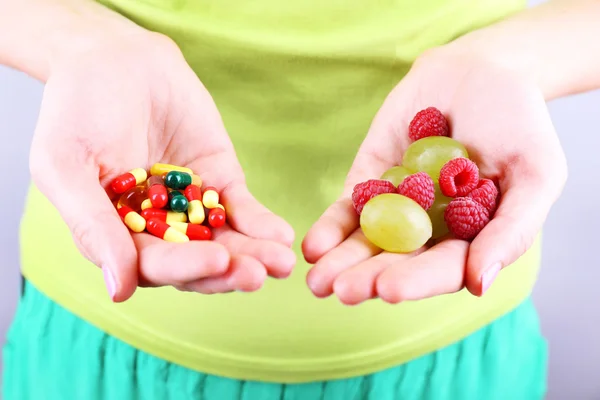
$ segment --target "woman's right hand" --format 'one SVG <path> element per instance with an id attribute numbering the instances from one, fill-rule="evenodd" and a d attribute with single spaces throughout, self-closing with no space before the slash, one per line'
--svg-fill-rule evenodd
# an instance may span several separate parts
<path id="1" fill-rule="evenodd" d="M 295 234 L 289 225 L 258 202 L 247 189 L 243 172 L 218 111 L 210 95 L 187 64 L 177 46 L 169 38 L 139 29 L 139 33 L 108 37 L 54 63 L 46 83 L 41 110 L 31 149 L 30 166 L 34 183 L 58 210 L 71 231 L 81 253 L 104 271 L 107 288 L 113 301 L 124 301 L 132 295 L 138 286 L 158 286 L 171 285 L 179 289 L 204 293 L 258 290 L 268 275 L 277 278 L 286 278 L 295 264 L 295 254 L 290 248 Z M 222 202 L 228 211 L 228 224 L 214 233 L 214 241 L 179 243 L 169 243 L 145 233 L 132 235 L 119 217 L 111 200 L 110 181 L 117 176 L 136 167 L 149 168 L 155 161 L 189 167 L 202 177 L 204 183 L 220 189 Z"/>

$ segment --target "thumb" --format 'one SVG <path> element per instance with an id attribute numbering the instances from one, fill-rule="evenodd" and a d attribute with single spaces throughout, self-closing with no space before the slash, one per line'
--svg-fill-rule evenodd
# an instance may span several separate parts
<path id="1" fill-rule="evenodd" d="M 99 182 L 99 170 L 90 159 L 90 152 L 76 146 L 69 146 L 64 142 L 58 145 L 33 146 L 30 161 L 30 168 L 33 181 L 40 190 L 56 208 L 71 231 L 75 243 L 83 255 L 93 263 L 102 268 L 107 290 L 112 301 L 118 302 L 126 300 L 135 292 L 137 285 L 137 252 L 132 238 L 127 228 L 121 220 L 115 208 Z M 57 147 L 61 150 L 54 151 Z"/>

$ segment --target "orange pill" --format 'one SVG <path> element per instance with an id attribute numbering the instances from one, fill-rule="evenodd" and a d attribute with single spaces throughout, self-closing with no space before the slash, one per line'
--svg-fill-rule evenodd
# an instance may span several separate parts
<path id="1" fill-rule="evenodd" d="M 226 220 L 226 214 L 224 210 L 220 208 L 216 207 L 216 208 L 211 209 L 208 216 L 208 221 L 209 225 L 215 228 L 217 228 L 221 227 L 225 224 Z"/>

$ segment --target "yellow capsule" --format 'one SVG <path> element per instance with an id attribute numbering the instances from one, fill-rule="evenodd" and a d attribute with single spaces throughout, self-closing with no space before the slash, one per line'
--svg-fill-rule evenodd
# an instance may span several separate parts
<path id="1" fill-rule="evenodd" d="M 156 163 L 152 166 L 150 171 L 151 175 L 163 175 L 171 171 L 176 171 L 185 172 L 191 175 L 194 173 L 191 169 L 184 167 L 177 166 L 169 164 L 160 163 Z"/>
<path id="2" fill-rule="evenodd" d="M 189 240 L 188 236 L 174 228 L 171 227 L 165 231 L 163 238 L 163 240 L 170 242 L 188 242 Z"/>
<path id="3" fill-rule="evenodd" d="M 202 224 L 205 219 L 205 213 L 203 203 L 199 200 L 194 200 L 188 203 L 188 218 L 191 224 Z"/>
<path id="4" fill-rule="evenodd" d="M 225 210 L 225 209 L 223 205 L 219 204 L 216 204 L 218 205 L 214 208 L 219 208 L 223 210 L 224 212 Z"/>
<path id="5" fill-rule="evenodd" d="M 146 227 L 146 221 L 143 217 L 128 206 L 122 206 L 118 209 L 118 213 L 126 225 L 133 231 L 139 233 L 144 231 Z"/>
<path id="6" fill-rule="evenodd" d="M 145 199 L 141 204 L 141 210 L 145 210 L 146 209 L 151 208 L 153 207 L 151 202 L 150 199 Z"/>
<path id="7" fill-rule="evenodd" d="M 211 209 L 217 207 L 219 203 L 219 195 L 215 187 L 207 187 L 204 192 L 203 194 L 202 201 L 203 204 L 206 208 Z"/>
<path id="8" fill-rule="evenodd" d="M 166 218 L 166 222 L 186 222 L 188 221 L 188 217 L 186 213 L 184 212 L 180 212 L 168 211 L 167 214 Z"/>
<path id="9" fill-rule="evenodd" d="M 195 185 L 201 187 L 203 182 L 200 176 L 196 175 L 197 174 L 192 174 L 192 185 Z"/>

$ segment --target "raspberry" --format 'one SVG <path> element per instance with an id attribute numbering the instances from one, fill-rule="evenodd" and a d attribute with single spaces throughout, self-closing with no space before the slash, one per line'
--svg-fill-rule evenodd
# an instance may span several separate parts
<path id="1" fill-rule="evenodd" d="M 422 207 L 427 210 L 431 207 L 435 199 L 435 194 L 434 183 L 431 177 L 426 172 L 420 172 L 407 176 L 404 180 L 398 187 L 398 193 L 410 198 L 418 203 Z"/>
<path id="2" fill-rule="evenodd" d="M 488 212 L 491 217 L 494 213 L 497 206 L 497 200 L 499 192 L 494 182 L 489 179 L 481 179 L 478 184 L 478 186 L 467 195 L 478 203 L 482 205 Z"/>
<path id="3" fill-rule="evenodd" d="M 388 193 L 396 193 L 397 189 L 392 182 L 386 180 L 372 179 L 358 184 L 353 188 L 352 199 L 354 208 L 359 215 L 360 215 L 365 204 L 371 199 L 379 194 Z"/>
<path id="4" fill-rule="evenodd" d="M 483 206 L 471 198 L 467 197 L 459 197 L 451 201 L 446 208 L 444 214 L 444 219 L 450 232 L 458 239 L 469 240 L 475 238 L 480 231 L 486 226 L 490 219 L 488 212 Z"/>
<path id="5" fill-rule="evenodd" d="M 465 196 L 477 187 L 479 180 L 479 171 L 477 165 L 472 161 L 463 157 L 455 158 L 447 162 L 440 171 L 439 183 L 441 191 L 445 196 L 452 197 L 460 197 Z"/>
<path id="6" fill-rule="evenodd" d="M 409 124 L 409 137 L 413 142 L 423 138 L 431 136 L 449 136 L 449 128 L 447 120 L 441 112 L 436 107 L 429 107 L 418 112 Z"/>

